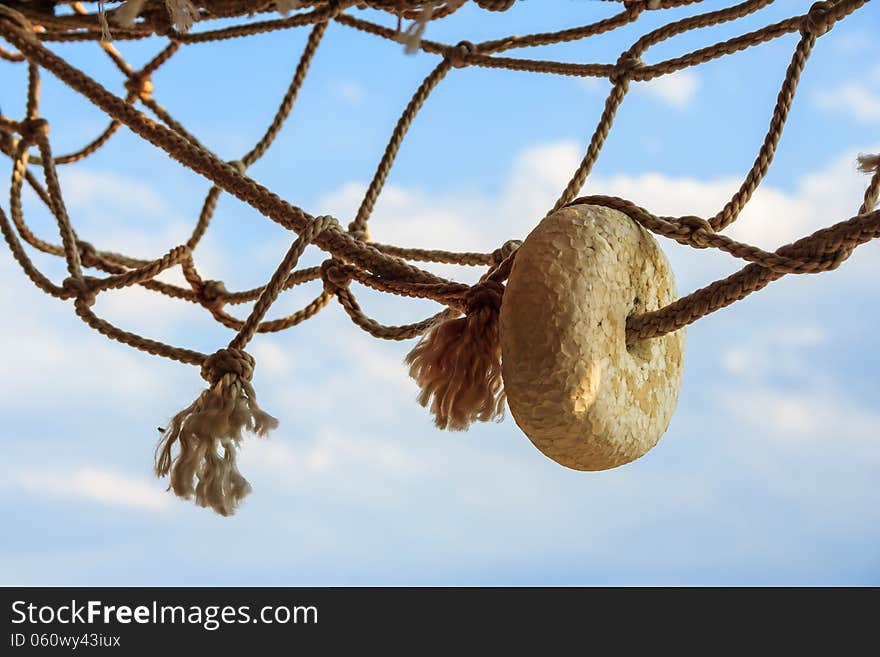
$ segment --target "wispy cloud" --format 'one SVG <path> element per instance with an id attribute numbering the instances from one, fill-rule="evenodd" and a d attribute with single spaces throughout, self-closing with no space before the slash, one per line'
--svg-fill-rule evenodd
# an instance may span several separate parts
<path id="1" fill-rule="evenodd" d="M 793 475 L 768 470 L 760 445 L 773 445 L 773 459 L 794 459 L 808 446 L 820 453 L 829 431 L 847 431 L 852 458 L 824 480 L 852 510 L 853 524 L 869 514 L 875 499 L 861 483 L 871 463 L 871 431 L 877 413 L 848 395 L 847 381 L 830 380 L 809 363 L 815 352 L 835 342 L 834 316 L 737 333 L 735 339 L 695 347 L 688 358 L 712 361 L 712 377 L 695 378 L 690 385 L 705 392 L 705 408 L 684 398 L 669 435 L 644 459 L 614 472 L 585 474 L 564 470 L 539 454 L 511 420 L 450 436 L 434 430 L 401 361 L 408 345 L 376 342 L 356 330 L 335 303 L 312 322 L 284 334 L 257 337 L 248 348 L 257 360 L 255 384 L 263 407 L 281 418 L 281 426 L 269 440 L 245 440 L 240 465 L 256 490 L 235 522 L 250 527 L 246 532 L 222 532 L 233 553 L 248 554 L 271 542 L 286 548 L 265 552 L 259 564 L 239 563 L 240 577 L 278 583 L 375 581 L 380 582 L 607 582 L 760 581 L 770 571 L 778 581 L 795 581 L 828 546 L 827 524 L 838 522 L 835 510 L 815 511 L 816 497 Z M 40 415 L 27 400 L 34 399 L 81 427 L 110 398 L 114 424 L 145 415 L 161 420 L 191 401 L 201 385 L 196 373 L 95 339 L 87 343 L 54 313 L 15 280 L 15 291 L 0 285 L 0 305 L 15 308 L 26 335 L 9 330 L 6 339 L 19 345 L 13 370 L 25 373 L 6 380 L 12 417 L 41 431 Z M 377 206 L 372 231 L 378 240 L 415 245 L 491 250 L 510 237 L 523 237 L 555 201 L 582 156 L 583 144 L 565 140 L 533 145 L 517 153 L 496 193 L 435 191 L 396 184 Z M 90 467 L 69 467 L 61 456 L 35 468 L 32 451 L 10 458 L 14 505 L 33 495 L 142 510 L 180 510 L 166 519 L 184 544 L 201 545 L 214 520 L 167 495 L 163 483 L 148 476 L 155 425 L 144 424 L 136 447 L 139 478 L 116 471 L 119 453 L 97 448 L 92 436 L 72 427 L 70 437 L 88 450 Z M 765 185 L 749 206 L 734 234 L 772 247 L 840 217 L 856 204 L 865 182 L 849 152 L 785 190 Z M 739 186 L 734 177 L 705 180 L 646 172 L 590 178 L 584 192 L 622 195 L 663 214 L 712 214 Z M 145 535 L 148 557 L 126 569 L 127 582 L 152 578 L 157 562 L 169 563 L 180 549 Z M 367 311 L 386 323 L 413 320 L 414 304 L 359 291 Z M 321 210 L 351 217 L 364 184 L 354 180 L 319 198 Z M 703 276 L 707 253 L 683 249 L 676 256 L 677 274 L 688 281 Z M 784 504 L 789 523 L 781 528 L 772 505 L 743 502 L 744 479 L 757 497 Z M 193 578 L 214 583 L 231 556 L 217 553 Z M 43 374 L 56 361 L 75 375 L 61 382 Z M 842 272 L 829 275 L 847 295 L 856 277 Z M 793 565 L 787 546 L 808 544 L 802 563 Z M 871 530 L 855 528 L 851 543 L 868 544 Z M 189 561 L 183 557 L 173 578 L 187 582 Z M 802 473 L 823 468 L 821 460 L 804 458 Z M 779 372 L 800 380 L 798 387 L 781 385 Z M 20 275 L 8 264 L 0 269 L 2 281 Z M 711 418 L 713 441 L 707 441 L 702 413 Z M 21 449 L 28 442 L 10 431 L 10 444 Z M 649 553 L 625 546 L 648 543 L 657 548 Z M 194 344 L 208 339 L 193 330 L 186 335 Z M 719 256 L 723 270 L 737 266 L 726 256 Z M 88 404 L 70 393 L 87 388 Z M 91 570 L 89 577 L 107 582 L 102 570 Z M 168 388 L 183 395 L 171 405 Z M 748 319 L 749 305 L 735 311 Z M 406 556 L 389 561 L 389 551 Z"/>
<path id="2" fill-rule="evenodd" d="M 340 99 L 353 104 L 358 104 L 362 102 L 366 95 L 365 90 L 361 84 L 355 81 L 349 80 L 337 80 L 332 85 L 332 92 Z"/>
<path id="3" fill-rule="evenodd" d="M 54 469 L 26 471 L 17 476 L 18 486 L 30 493 L 98 503 L 105 505 L 152 511 L 163 510 L 171 505 L 172 500 L 152 483 L 121 474 L 91 467 L 84 467 L 73 470 Z"/>
<path id="4" fill-rule="evenodd" d="M 700 78 L 694 71 L 684 70 L 659 77 L 643 83 L 637 83 L 633 89 L 651 97 L 677 110 L 684 110 L 691 106 L 695 100 L 700 86 Z"/>
<path id="5" fill-rule="evenodd" d="M 701 84 L 699 74 L 690 70 L 681 70 L 644 82 L 636 82 L 633 86 L 634 91 L 650 98 L 655 101 L 679 111 L 684 110 L 692 106 L 697 97 Z M 587 77 L 577 79 L 577 84 L 582 88 L 593 94 L 607 94 L 611 87 L 608 81 L 600 78 Z"/>
<path id="6" fill-rule="evenodd" d="M 842 114 L 848 115 L 863 123 L 875 123 L 880 122 L 880 88 L 878 88 L 877 80 L 872 80 L 873 84 L 862 82 L 850 81 L 829 89 L 816 92 L 815 101 L 820 108 Z"/>

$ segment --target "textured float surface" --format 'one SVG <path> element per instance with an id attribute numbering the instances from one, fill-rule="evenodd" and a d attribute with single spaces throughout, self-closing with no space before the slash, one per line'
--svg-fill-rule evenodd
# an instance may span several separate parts
<path id="1" fill-rule="evenodd" d="M 518 425 L 542 452 L 562 465 L 579 470 L 602 470 L 622 465 L 642 456 L 655 445 L 668 426 L 676 406 L 683 369 L 684 330 L 626 347 L 625 326 L 628 315 L 657 309 L 678 297 L 668 261 L 654 238 L 626 215 L 606 207 L 578 205 L 561 209 L 543 220 L 529 235 L 518 252 L 504 296 L 501 312 L 502 373 L 509 406 Z"/>

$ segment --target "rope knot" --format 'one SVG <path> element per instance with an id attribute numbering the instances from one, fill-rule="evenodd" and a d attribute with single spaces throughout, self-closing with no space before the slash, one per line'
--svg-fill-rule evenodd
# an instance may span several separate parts
<path id="1" fill-rule="evenodd" d="M 100 261 L 97 250 L 90 242 L 83 240 L 77 240 L 76 245 L 82 265 L 87 267 L 91 267 L 99 263 Z"/>
<path id="2" fill-rule="evenodd" d="M 456 68 L 462 68 L 469 65 L 471 56 L 477 53 L 477 48 L 471 41 L 463 40 L 446 53 L 447 60 Z"/>
<path id="3" fill-rule="evenodd" d="M 522 243 L 520 240 L 509 240 L 500 247 L 492 252 L 488 265 L 493 268 L 499 265 L 511 255 L 518 250 Z"/>
<path id="4" fill-rule="evenodd" d="M 201 366 L 201 376 L 212 385 L 216 384 L 222 377 L 228 374 L 233 374 L 248 382 L 252 379 L 255 365 L 255 361 L 253 357 L 243 350 L 231 348 L 225 348 L 219 350 L 207 358 Z"/>
<path id="5" fill-rule="evenodd" d="M 331 215 L 321 215 L 313 218 L 310 224 L 302 231 L 301 235 L 307 238 L 309 242 L 313 241 L 322 233 L 326 231 L 340 228 L 338 221 Z"/>
<path id="6" fill-rule="evenodd" d="M 235 169 L 238 173 L 243 174 L 246 172 L 246 167 L 245 163 L 241 160 L 232 160 L 227 162 L 228 165 Z"/>
<path id="7" fill-rule="evenodd" d="M 34 143 L 38 135 L 48 136 L 50 129 L 48 121 L 43 118 L 33 118 L 22 121 L 19 125 L 19 131 L 23 138 L 30 143 Z"/>
<path id="8" fill-rule="evenodd" d="M 219 308 L 224 305 L 226 296 L 228 292 L 223 281 L 215 280 L 204 280 L 197 295 L 205 307 L 212 308 Z"/>
<path id="9" fill-rule="evenodd" d="M 630 79 L 632 72 L 637 69 L 644 66 L 640 55 L 628 51 L 621 54 L 614 66 L 614 70 L 610 77 L 612 83 L 617 84 L 622 81 Z"/>
<path id="10" fill-rule="evenodd" d="M 355 221 L 351 221 L 348 226 L 348 231 L 351 236 L 358 240 L 366 242 L 371 241 L 371 236 L 367 226 L 361 226 Z"/>
<path id="11" fill-rule="evenodd" d="M 688 231 L 686 235 L 689 244 L 696 248 L 708 248 L 711 244 L 711 235 L 715 234 L 714 229 L 708 221 L 698 216 L 684 216 L 677 219 L 677 223 Z"/>
<path id="12" fill-rule="evenodd" d="M 407 356 L 406 361 L 410 367 L 410 375 L 420 387 L 419 401 L 422 406 L 429 407 L 439 428 L 464 431 L 474 421 L 500 420 L 503 416 L 505 398 L 501 373 L 501 355 L 499 322 L 503 285 L 493 280 L 484 280 L 469 288 L 462 298 L 467 315 L 434 324 Z"/>
<path id="13" fill-rule="evenodd" d="M 145 100 L 149 100 L 152 96 L 154 89 L 150 74 L 134 73 L 125 81 L 124 86 L 131 96 Z"/>
<path id="14" fill-rule="evenodd" d="M 330 294 L 335 294 L 337 290 L 346 288 L 350 281 L 350 277 L 338 261 L 332 258 L 324 261 L 321 265 L 321 277 L 324 284 L 324 290 Z"/>
<path id="15" fill-rule="evenodd" d="M 245 431 L 264 437 L 278 425 L 277 420 L 259 408 L 251 381 L 255 360 L 242 349 L 225 348 L 207 357 L 202 364 L 201 375 L 211 384 L 194 402 L 174 416 L 157 445 L 155 457 L 155 472 L 159 477 L 170 476 L 170 488 L 179 497 L 186 499 L 194 497 L 197 505 L 211 508 L 223 516 L 232 515 L 243 498 L 249 494 L 251 487 L 237 468 L 237 449 Z M 223 378 L 231 374 L 229 382 Z"/>
<path id="16" fill-rule="evenodd" d="M 464 296 L 465 307 L 467 314 L 471 314 L 476 311 L 483 308 L 490 308 L 496 311 L 500 311 L 501 303 L 504 290 L 503 284 L 495 281 L 487 280 L 476 284 L 467 290 Z"/>
<path id="17" fill-rule="evenodd" d="M 812 35 L 818 37 L 823 35 L 829 31 L 833 26 L 835 22 L 835 17 L 832 11 L 834 7 L 832 3 L 826 0 L 822 0 L 813 4 L 803 19 L 800 33 Z"/>
<path id="18" fill-rule="evenodd" d="M 64 279 L 62 283 L 62 288 L 64 292 L 65 298 L 75 298 L 84 302 L 87 306 L 91 307 L 95 303 L 96 297 L 96 293 L 92 286 L 98 279 L 89 276 L 79 277 L 73 277 L 71 276 Z"/>

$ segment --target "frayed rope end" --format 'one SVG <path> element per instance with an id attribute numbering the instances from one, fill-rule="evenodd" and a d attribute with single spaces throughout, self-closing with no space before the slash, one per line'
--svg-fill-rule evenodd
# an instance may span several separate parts
<path id="1" fill-rule="evenodd" d="M 233 349 L 222 349 L 207 359 L 202 367 L 202 376 L 212 384 L 188 407 L 175 415 L 156 447 L 155 470 L 158 477 L 170 476 L 169 489 L 183 499 L 194 499 L 198 506 L 211 508 L 220 515 L 231 516 L 240 503 L 251 491 L 250 485 L 238 470 L 236 456 L 243 432 L 248 431 L 263 437 L 279 425 L 276 419 L 259 408 L 254 390 L 250 383 L 254 366 L 254 359 L 244 351 Z M 176 443 L 178 453 L 172 454 Z"/>
<path id="2" fill-rule="evenodd" d="M 880 154 L 876 155 L 871 155 L 863 154 L 858 156 L 858 168 L 861 172 L 869 174 L 877 173 L 880 169 Z"/>
<path id="3" fill-rule="evenodd" d="M 421 393 L 418 399 L 422 406 L 429 407 L 439 428 L 459 431 L 468 429 L 474 421 L 502 420 L 504 413 L 505 398 L 501 373 L 501 354 L 499 328 L 499 316 L 503 287 L 500 283 L 486 281 L 471 288 L 467 297 L 467 313 L 465 317 L 448 320 L 432 327 L 407 356 L 406 361 L 410 366 L 410 376 L 420 385 Z"/>
<path id="4" fill-rule="evenodd" d="M 198 17 L 198 8 L 189 0 L 164 0 L 171 22 L 177 30 L 183 33 L 188 32 Z"/>

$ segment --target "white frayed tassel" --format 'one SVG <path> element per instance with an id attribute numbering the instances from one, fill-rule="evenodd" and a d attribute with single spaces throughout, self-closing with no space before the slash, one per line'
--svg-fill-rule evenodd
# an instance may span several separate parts
<path id="1" fill-rule="evenodd" d="M 133 27 L 136 20 L 146 4 L 147 0 L 125 0 L 125 2 L 116 9 L 112 14 L 113 20 L 116 24 L 122 27 L 129 28 Z"/>
<path id="2" fill-rule="evenodd" d="M 202 376 L 212 384 L 188 407 L 175 415 L 156 448 L 155 473 L 161 477 L 170 475 L 169 487 L 177 496 L 187 499 L 195 498 L 196 505 L 207 507 L 224 516 L 232 515 L 243 498 L 252 490 L 237 468 L 236 453 L 244 430 L 264 437 L 278 425 L 277 420 L 260 409 L 251 382 L 255 362 L 250 355 L 238 349 L 221 349 L 206 360 L 202 367 Z M 171 454 L 176 443 L 177 455 Z"/>
<path id="3" fill-rule="evenodd" d="M 408 54 L 413 54 L 419 50 L 427 25 L 434 17 L 436 11 L 439 6 L 445 4 L 451 14 L 464 4 L 467 0 L 426 0 L 421 11 L 407 29 L 397 34 L 396 40 L 405 45 L 405 52 Z"/>
<path id="4" fill-rule="evenodd" d="M 190 0 L 165 0 L 165 4 L 172 24 L 179 32 L 188 32 L 194 23 L 198 15 L 198 10 Z"/>
<path id="5" fill-rule="evenodd" d="M 406 54 L 413 54 L 418 51 L 428 23 L 432 18 L 437 5 L 439 4 L 438 0 L 428 0 L 420 12 L 407 29 L 397 35 L 397 40 L 404 45 Z"/>
<path id="6" fill-rule="evenodd" d="M 275 0 L 275 9 L 283 16 L 287 16 L 291 12 L 301 8 L 304 6 L 302 0 Z"/>

